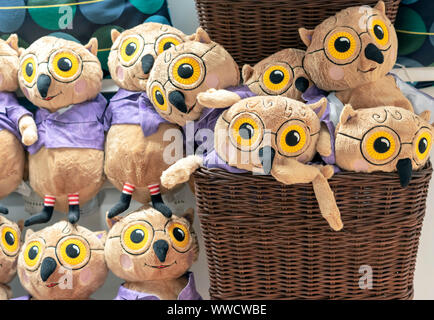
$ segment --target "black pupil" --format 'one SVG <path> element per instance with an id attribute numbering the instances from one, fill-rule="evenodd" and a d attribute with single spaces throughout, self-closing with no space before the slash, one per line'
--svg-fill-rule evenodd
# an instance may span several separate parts
<path id="1" fill-rule="evenodd" d="M 290 146 L 296 146 L 300 141 L 300 133 L 295 130 L 291 130 L 291 131 L 287 133 L 285 140 L 286 140 L 286 144 Z"/>
<path id="2" fill-rule="evenodd" d="M 254 133 L 254 129 L 252 125 L 248 123 L 243 123 L 240 127 L 239 132 L 240 136 L 244 139 L 250 140 L 253 137 Z"/>
<path id="3" fill-rule="evenodd" d="M 270 73 L 270 78 L 269 76 L 270 81 L 274 84 L 278 84 L 282 82 L 284 79 L 284 73 L 280 70 L 275 70 Z"/>
<path id="4" fill-rule="evenodd" d="M 163 47 L 163 50 L 166 50 L 174 46 L 175 46 L 173 42 L 166 42 Z"/>
<path id="5" fill-rule="evenodd" d="M 32 246 L 34 247 L 31 247 L 28 253 L 28 257 L 32 260 L 33 260 L 37 257 L 39 250 L 37 246 Z"/>
<path id="6" fill-rule="evenodd" d="M 69 71 L 72 67 L 72 63 L 70 59 L 64 57 L 60 59 L 59 58 L 58 64 L 58 68 L 61 70 L 65 72 Z"/>
<path id="7" fill-rule="evenodd" d="M 126 47 L 125 49 L 125 53 L 129 56 L 133 55 L 135 52 L 137 48 L 137 46 L 134 42 L 130 42 Z"/>
<path id="8" fill-rule="evenodd" d="M 143 241 L 145 237 L 144 231 L 140 229 L 136 229 L 131 233 L 130 238 L 133 243 L 139 243 Z"/>
<path id="9" fill-rule="evenodd" d="M 6 232 L 5 237 L 6 243 L 10 246 L 14 245 L 15 241 L 15 239 L 14 235 L 10 232 L 8 232 L 10 231 Z"/>
<path id="10" fill-rule="evenodd" d="M 423 154 L 426 152 L 428 146 L 428 142 L 426 138 L 422 138 L 419 142 L 418 147 L 420 153 Z"/>
<path id="11" fill-rule="evenodd" d="M 377 25 L 375 25 L 373 31 L 374 29 L 374 33 L 376 37 L 380 40 L 382 40 L 384 37 L 384 32 L 381 26 Z"/>
<path id="12" fill-rule="evenodd" d="M 155 97 L 158 103 L 158 104 L 163 105 L 164 103 L 164 98 L 162 94 L 158 89 L 155 93 Z"/>
<path id="13" fill-rule="evenodd" d="M 340 37 L 336 39 L 334 44 L 335 48 L 337 51 L 342 53 L 346 52 L 350 49 L 351 45 L 350 40 L 346 37 L 340 36 L 342 37 Z"/>
<path id="14" fill-rule="evenodd" d="M 73 258 L 73 259 L 78 257 L 80 254 L 80 250 L 78 246 L 74 244 L 69 244 L 66 248 L 66 253 L 68 257 Z"/>
<path id="15" fill-rule="evenodd" d="M 387 138 L 383 137 L 379 137 L 381 138 L 377 138 L 374 143 L 374 150 L 379 153 L 386 153 L 390 148 L 390 142 Z"/>
<path id="16" fill-rule="evenodd" d="M 184 231 L 179 228 L 175 227 L 177 228 L 174 228 L 173 233 L 174 236 L 177 241 L 182 242 L 185 238 L 185 236 Z"/>
<path id="17" fill-rule="evenodd" d="M 193 74 L 194 71 L 192 66 L 191 65 L 187 63 L 184 63 L 180 65 L 177 72 L 178 72 L 178 74 L 181 78 L 186 79 L 190 78 Z"/>
<path id="18" fill-rule="evenodd" d="M 27 63 L 27 64 L 25 68 L 26 75 L 30 77 L 31 76 L 32 76 L 34 70 L 33 65 L 32 63 Z"/>

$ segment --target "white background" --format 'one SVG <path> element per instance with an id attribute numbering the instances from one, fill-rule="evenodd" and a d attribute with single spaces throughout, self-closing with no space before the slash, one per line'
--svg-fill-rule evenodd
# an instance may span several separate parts
<path id="1" fill-rule="evenodd" d="M 434 227 L 434 205 L 433 207 L 434 193 L 433 183 L 432 181 L 427 202 L 427 210 L 423 228 L 417 260 L 415 278 L 415 299 L 434 299 Z M 194 2 L 194 0 L 168 0 L 173 25 L 188 34 L 193 33 L 197 27 L 198 23 Z M 103 204 L 99 211 L 82 216 L 80 224 L 87 227 L 92 230 L 102 230 L 106 229 L 104 218 L 104 214 L 119 198 L 119 192 L 113 189 L 108 189 L 103 192 L 104 198 Z M 204 298 L 209 298 L 208 291 L 209 284 L 205 251 L 201 237 L 199 223 L 196 215 L 195 227 L 200 240 L 201 250 L 199 260 L 192 268 L 195 275 L 198 289 Z M 118 279 L 111 273 L 105 284 L 93 297 L 97 299 L 112 299 L 116 294 L 118 288 L 122 281 Z M 22 198 L 16 194 L 13 194 L 2 202 L 9 207 L 14 220 L 25 219 L 29 216 L 23 209 L 22 202 Z M 184 199 L 186 207 L 194 207 L 194 201 L 192 195 L 185 187 L 177 197 Z M 17 277 L 11 284 L 15 297 L 26 294 L 19 282 Z M 57 215 L 54 220 L 63 219 L 62 215 Z M 130 207 L 133 209 L 138 207 L 137 202 Z M 434 149 L 430 155 L 434 156 Z"/>

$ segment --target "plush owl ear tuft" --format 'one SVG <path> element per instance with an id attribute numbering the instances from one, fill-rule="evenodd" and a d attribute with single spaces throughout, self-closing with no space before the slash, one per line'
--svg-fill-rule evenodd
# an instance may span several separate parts
<path id="1" fill-rule="evenodd" d="M 309 30 L 305 28 L 300 28 L 298 29 L 300 37 L 303 42 L 306 46 L 307 47 L 309 47 L 312 41 L 313 33 L 314 35 L 314 30 Z"/>
<path id="2" fill-rule="evenodd" d="M 184 213 L 182 217 L 186 219 L 190 224 L 191 225 L 193 225 L 194 219 L 194 209 L 192 208 L 188 208 L 190 209 L 187 209 L 185 213 Z"/>
<path id="3" fill-rule="evenodd" d="M 94 55 L 96 56 L 98 51 L 98 40 L 95 38 L 91 38 L 87 44 L 85 46 L 86 49 Z"/>
<path id="4" fill-rule="evenodd" d="M 340 118 L 340 122 L 341 124 L 345 124 L 348 120 L 355 116 L 357 112 L 353 109 L 351 105 L 345 105 L 345 106 L 341 113 Z"/>
<path id="5" fill-rule="evenodd" d="M 26 242 L 33 233 L 34 235 L 34 231 L 31 229 L 27 229 L 25 235 L 25 240 Z"/>
<path id="6" fill-rule="evenodd" d="M 197 27 L 196 33 L 190 36 L 189 39 L 193 41 L 197 41 L 203 43 L 211 43 L 212 41 L 208 34 L 205 30 L 200 27 L 198 29 Z"/>
<path id="7" fill-rule="evenodd" d="M 96 231 L 98 232 L 94 232 L 94 233 L 99 240 L 100 238 L 100 241 L 104 244 L 105 244 L 107 236 L 107 232 L 105 231 Z"/>
<path id="8" fill-rule="evenodd" d="M 243 82 L 245 83 L 250 79 L 254 72 L 254 68 L 248 64 L 245 64 L 242 68 L 242 74 Z"/>
<path id="9" fill-rule="evenodd" d="M 18 49 L 18 38 L 17 34 L 11 34 L 6 41 L 6 42 L 11 48 L 17 52 L 19 52 Z"/>
<path id="10" fill-rule="evenodd" d="M 328 102 L 327 98 L 323 97 L 318 102 L 311 104 L 308 105 L 317 115 L 320 119 L 322 118 L 327 109 Z"/>
<path id="11" fill-rule="evenodd" d="M 113 225 L 118 222 L 123 218 L 120 216 L 116 216 L 112 218 L 110 218 L 108 217 L 108 213 L 107 211 L 106 218 L 106 223 L 109 229 L 110 230 L 113 226 Z"/>
<path id="12" fill-rule="evenodd" d="M 384 14 L 386 14 L 386 10 L 384 1 L 380 0 L 375 6 L 374 8 L 378 10 Z"/>
<path id="13" fill-rule="evenodd" d="M 424 110 L 426 111 L 421 112 L 418 116 L 424 120 L 428 122 L 430 121 L 431 117 L 431 112 L 428 110 Z"/>
<path id="14" fill-rule="evenodd" d="M 24 220 L 19 220 L 17 223 L 18 227 L 21 232 L 24 230 Z"/>
<path id="15" fill-rule="evenodd" d="M 120 32 L 116 29 L 112 29 L 111 32 L 111 39 L 113 44 L 120 35 L 122 33 Z"/>

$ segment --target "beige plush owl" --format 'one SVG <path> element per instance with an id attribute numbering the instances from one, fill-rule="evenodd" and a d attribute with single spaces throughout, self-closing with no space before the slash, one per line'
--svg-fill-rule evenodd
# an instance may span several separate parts
<path id="1" fill-rule="evenodd" d="M 198 241 L 192 225 L 194 216 L 192 211 L 187 212 L 182 218 L 174 215 L 167 217 L 160 212 L 152 208 L 142 208 L 123 217 L 118 216 L 112 220 L 108 219 L 107 222 L 110 229 L 105 248 L 105 259 L 110 270 L 125 282 L 120 288 L 116 300 L 153 300 L 157 299 L 166 300 L 197 300 L 201 298 L 195 287 L 193 274 L 188 271 L 192 264 L 197 260 L 199 251 Z"/>
<path id="2" fill-rule="evenodd" d="M 62 221 L 34 233 L 31 229 L 26 230 L 25 240 L 18 258 L 18 275 L 21 283 L 30 295 L 16 299 L 21 300 L 35 299 L 40 300 L 87 300 L 100 287 L 104 284 L 108 271 L 104 257 L 104 245 L 106 237 L 105 231 L 99 232 L 93 232 L 83 227 Z"/>
<path id="3" fill-rule="evenodd" d="M 24 94 L 38 109 L 35 117 L 39 138 L 37 142 L 28 148 L 29 154 L 29 178 L 31 186 L 44 200 L 44 207 L 41 213 L 32 217 L 25 222 L 25 226 L 50 221 L 54 207 L 61 211 L 68 211 L 68 218 L 71 223 L 77 222 L 80 215 L 80 205 L 88 201 L 97 194 L 104 181 L 103 170 L 104 155 L 103 150 L 104 140 L 103 115 L 106 105 L 106 100 L 100 93 L 102 78 L 102 70 L 97 55 L 98 42 L 94 37 L 85 45 L 51 36 L 47 36 L 39 39 L 21 53 L 18 77 L 20 86 Z"/>
<path id="4" fill-rule="evenodd" d="M 7 284 L 15 277 L 17 266 L 18 255 L 21 245 L 21 237 L 22 225 L 19 225 L 7 219 L 0 215 L 0 289 L 0 300 L 6 300 L 12 298 L 12 292 Z"/>
<path id="5" fill-rule="evenodd" d="M 122 192 L 120 199 L 109 211 L 109 217 L 113 217 L 127 210 L 132 198 L 144 204 L 151 200 L 154 208 L 168 215 L 172 214 L 170 208 L 164 204 L 161 194 L 165 189 L 160 189 L 160 174 L 172 163 L 164 157 L 164 152 L 173 142 L 170 137 L 175 136 L 179 137 L 179 147 L 182 157 L 182 134 L 177 125 L 167 122 L 156 112 L 146 93 L 146 83 L 156 57 L 168 49 L 185 41 L 187 37 L 182 32 L 172 27 L 157 23 L 144 23 L 121 33 L 114 29 L 112 33 L 113 45 L 110 52 L 108 62 L 111 75 L 120 88 L 112 98 L 105 112 L 104 124 L 107 135 L 105 149 L 105 173 L 112 184 Z"/>
<path id="6" fill-rule="evenodd" d="M 19 57 L 18 38 L 16 34 L 12 34 L 7 40 L 0 39 L 0 147 L 0 199 L 5 197 L 15 190 L 21 182 L 23 178 L 25 159 L 24 150 L 22 144 L 29 145 L 33 144 L 38 138 L 36 126 L 31 113 L 18 103 L 17 99 L 14 92 L 18 89 L 18 81 L 17 76 L 19 65 Z M 8 214 L 8 209 L 0 205 L 0 213 Z"/>
<path id="7" fill-rule="evenodd" d="M 323 90 L 335 92 L 336 97 L 344 104 L 351 104 L 354 109 L 391 105 L 404 108 L 408 110 L 413 110 L 412 104 L 400 91 L 394 78 L 389 73 L 396 62 L 398 45 L 396 32 L 393 25 L 385 13 L 385 5 L 383 1 L 379 1 L 375 7 L 361 6 L 351 7 L 343 10 L 323 21 L 313 31 L 302 28 L 299 30 L 301 38 L 307 47 L 306 53 L 303 63 L 305 70 L 317 87 Z"/>
<path id="8" fill-rule="evenodd" d="M 433 125 L 428 122 L 430 118 L 430 112 L 426 111 L 418 115 L 398 107 L 391 107 L 387 106 L 368 109 L 355 110 L 348 104 L 343 110 L 340 118 L 340 122 L 336 128 L 336 139 L 335 148 L 337 165 L 345 170 L 370 173 L 377 171 L 390 172 L 397 171 L 403 187 L 407 186 L 411 180 L 412 172 L 423 167 L 429 159 L 434 131 Z"/>

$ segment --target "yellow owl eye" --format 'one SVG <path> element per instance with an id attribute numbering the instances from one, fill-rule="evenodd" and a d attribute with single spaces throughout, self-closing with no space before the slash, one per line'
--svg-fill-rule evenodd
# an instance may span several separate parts
<path id="1" fill-rule="evenodd" d="M 66 51 L 64 52 L 60 52 L 56 54 L 50 64 L 50 68 L 54 74 L 52 75 L 62 80 L 68 80 L 76 76 L 80 72 L 79 68 L 80 66 L 80 62 L 76 55 L 71 52 Z"/>
<path id="2" fill-rule="evenodd" d="M 292 124 L 283 128 L 283 130 L 279 130 L 278 137 L 277 139 L 279 148 L 283 151 L 283 153 L 289 154 L 293 154 L 298 152 L 303 149 L 306 144 L 308 133 L 307 135 L 306 129 L 302 126 L 298 124 Z"/>
<path id="3" fill-rule="evenodd" d="M 150 234 L 148 229 L 145 225 L 141 224 L 135 224 L 130 226 L 129 226 L 123 234 L 122 241 L 128 251 L 132 251 L 134 253 L 138 253 L 146 249 L 149 244 L 150 240 Z"/>
<path id="4" fill-rule="evenodd" d="M 356 52 L 356 48 L 357 44 L 355 38 L 351 33 L 344 31 L 339 31 L 331 35 L 329 39 L 327 44 L 327 48 L 329 53 L 334 59 L 341 60 L 346 60 L 352 57 Z"/>
<path id="5" fill-rule="evenodd" d="M 389 159 L 394 155 L 396 150 L 397 144 L 393 135 L 388 132 L 384 131 L 376 131 L 369 136 L 367 140 L 365 148 L 368 154 L 372 159 L 380 161 L 384 161 Z"/>
<path id="6" fill-rule="evenodd" d="M 416 155 L 419 160 L 424 160 L 430 152 L 432 143 L 432 137 L 429 131 L 424 131 L 420 134 L 419 134 L 415 141 L 414 146 Z"/>
<path id="7" fill-rule="evenodd" d="M 185 226 L 179 223 L 173 223 L 169 228 L 169 234 L 172 241 L 175 246 L 182 249 L 186 248 L 190 241 L 190 237 L 189 232 Z"/>
<path id="8" fill-rule="evenodd" d="M 4 250 L 7 255 L 14 255 L 18 252 L 19 246 L 19 237 L 18 232 L 14 229 L 10 227 L 5 227 L 2 229 L 1 236 L 1 244 Z"/>
<path id="9" fill-rule="evenodd" d="M 259 121 L 248 115 L 244 116 L 240 116 L 234 123 L 231 129 L 232 133 L 232 136 L 235 141 L 236 145 L 242 148 L 250 149 L 257 144 L 261 132 L 260 125 Z"/>
<path id="10" fill-rule="evenodd" d="M 153 87 L 152 92 L 152 100 L 154 104 L 155 107 L 164 112 L 167 112 L 168 108 L 167 100 L 163 91 L 160 87 L 160 86 L 157 85 Z"/>
<path id="11" fill-rule="evenodd" d="M 21 65 L 21 73 L 24 80 L 29 84 L 30 84 L 34 81 L 36 74 L 37 65 L 35 60 L 33 57 L 29 57 L 23 61 Z"/>
<path id="12" fill-rule="evenodd" d="M 388 43 L 389 39 L 389 34 L 388 29 L 384 22 L 378 19 L 372 21 L 371 26 L 369 29 L 370 32 L 375 39 L 378 44 L 382 46 L 386 45 Z"/>
<path id="13" fill-rule="evenodd" d="M 38 263 L 40 260 L 42 253 L 42 244 L 38 241 L 31 241 L 27 246 L 24 252 L 24 260 L 27 266 L 31 268 L 35 267 Z"/>
<path id="14" fill-rule="evenodd" d="M 123 61 L 124 62 L 128 64 L 128 63 L 132 62 L 135 57 L 137 57 L 138 53 L 140 52 L 141 42 L 137 37 L 132 37 L 125 39 L 122 43 L 120 49 L 120 56 Z"/>
<path id="15" fill-rule="evenodd" d="M 184 57 L 175 62 L 171 72 L 174 80 L 177 84 L 190 88 L 193 86 L 197 85 L 199 81 L 203 78 L 203 72 L 201 63 L 196 58 L 190 57 Z"/>
<path id="16" fill-rule="evenodd" d="M 160 54 L 166 50 L 167 50 L 172 47 L 179 45 L 182 41 L 178 38 L 174 36 L 165 36 L 158 41 L 157 46 L 157 51 L 156 49 L 157 54 Z"/>
<path id="17" fill-rule="evenodd" d="M 263 76 L 263 82 L 266 88 L 272 91 L 277 93 L 283 90 L 287 86 L 290 81 L 291 76 L 289 70 L 283 66 L 275 65 L 277 66 L 272 66 L 268 68 L 265 72 Z"/>
<path id="18" fill-rule="evenodd" d="M 89 248 L 87 243 L 80 239 L 71 237 L 72 238 L 67 238 L 60 243 L 58 247 L 59 252 L 58 253 L 58 257 L 60 262 L 64 265 L 74 268 L 81 266 L 86 262 L 86 258 L 89 256 L 88 252 Z"/>

